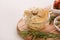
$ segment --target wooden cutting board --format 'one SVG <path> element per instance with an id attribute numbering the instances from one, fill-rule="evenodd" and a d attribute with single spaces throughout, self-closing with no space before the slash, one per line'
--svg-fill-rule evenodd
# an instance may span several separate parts
<path id="1" fill-rule="evenodd" d="M 24 19 L 20 19 L 17 25 L 17 31 L 20 36 L 20 32 L 23 31 L 25 30 L 23 29 L 27 29 L 27 25 L 25 24 L 25 20 Z M 45 29 L 41 30 L 44 32 L 48 32 L 58 34 L 60 34 L 60 32 L 56 30 L 57 29 L 53 26 L 55 25 L 47 25 Z M 31 40 L 31 37 L 30 39 L 31 36 L 27 36 L 29 37 L 25 37 L 24 40 Z M 47 40 L 54 40 L 51 38 L 47 38 Z M 37 40 L 44 40 L 40 38 L 40 39 Z M 60 39 L 56 39 L 59 40 L 60 40 Z"/>

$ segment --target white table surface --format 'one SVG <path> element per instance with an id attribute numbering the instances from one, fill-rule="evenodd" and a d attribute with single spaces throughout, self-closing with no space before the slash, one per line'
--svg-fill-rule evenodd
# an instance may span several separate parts
<path id="1" fill-rule="evenodd" d="M 0 40 L 23 40 L 17 33 L 16 27 L 17 25 L 18 20 L 22 17 L 23 13 L 24 10 L 28 8 L 35 7 L 45 7 L 51 5 L 53 2 L 53 0 L 0 0 Z"/>

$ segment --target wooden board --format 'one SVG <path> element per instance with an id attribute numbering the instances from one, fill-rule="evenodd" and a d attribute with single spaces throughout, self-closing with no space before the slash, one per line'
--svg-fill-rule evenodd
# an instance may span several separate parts
<path id="1" fill-rule="evenodd" d="M 17 25 L 17 30 L 20 36 L 20 32 L 23 31 L 25 30 L 23 29 L 27 29 L 27 25 L 25 24 L 25 20 L 24 19 L 20 19 Z M 47 25 L 45 29 L 41 30 L 44 32 L 50 32 L 51 33 L 60 34 L 60 32 L 56 30 L 57 29 L 53 26 L 55 25 Z M 29 40 L 28 37 L 23 40 Z M 49 40 L 51 40 L 51 38 L 46 39 Z M 44 39 L 40 39 L 38 40 L 42 40 Z M 58 40 L 60 40 L 59 38 Z"/>

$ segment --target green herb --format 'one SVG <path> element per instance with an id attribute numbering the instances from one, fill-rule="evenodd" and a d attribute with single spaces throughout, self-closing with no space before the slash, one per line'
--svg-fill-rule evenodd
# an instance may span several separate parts
<path id="1" fill-rule="evenodd" d="M 21 32 L 21 36 L 22 35 L 25 37 L 30 34 L 34 37 L 39 38 L 46 38 L 44 39 L 49 38 L 60 38 L 60 34 L 48 33 L 41 32 L 37 31 L 25 31 Z"/>
<path id="2" fill-rule="evenodd" d="M 55 16 L 50 16 L 50 19 L 49 20 L 51 25 L 51 22 L 57 17 Z"/>
<path id="3" fill-rule="evenodd" d="M 23 38 L 24 37 L 28 35 L 30 33 L 27 31 L 21 31 L 20 34 Z"/>
<path id="4" fill-rule="evenodd" d="M 50 18 L 52 19 L 50 20 L 54 20 L 55 16 L 51 16 Z"/>

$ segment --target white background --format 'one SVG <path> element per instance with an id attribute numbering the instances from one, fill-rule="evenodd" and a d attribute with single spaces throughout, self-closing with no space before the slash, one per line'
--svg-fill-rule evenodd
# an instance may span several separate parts
<path id="1" fill-rule="evenodd" d="M 16 27 L 18 20 L 22 17 L 24 9 L 30 8 L 33 7 L 45 7 L 51 5 L 53 2 L 53 0 L 0 0 L 0 40 L 22 40 L 22 39 L 17 33 Z"/>

